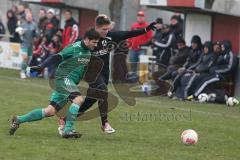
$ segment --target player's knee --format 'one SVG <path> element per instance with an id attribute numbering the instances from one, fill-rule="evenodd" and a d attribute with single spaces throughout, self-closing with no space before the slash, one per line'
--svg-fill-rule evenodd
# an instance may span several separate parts
<path id="1" fill-rule="evenodd" d="M 80 105 L 82 105 L 84 101 L 84 98 L 82 96 L 78 96 L 73 99 L 73 103 Z"/>
<path id="2" fill-rule="evenodd" d="M 52 106 L 51 105 L 49 106 L 48 107 L 44 109 L 45 116 L 47 117 L 54 116 L 56 113 L 56 109 Z"/>

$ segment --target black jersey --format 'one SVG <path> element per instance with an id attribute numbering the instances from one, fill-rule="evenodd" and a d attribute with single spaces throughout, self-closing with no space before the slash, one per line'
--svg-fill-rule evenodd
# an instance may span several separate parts
<path id="1" fill-rule="evenodd" d="M 94 73 L 96 69 L 96 61 L 97 59 L 101 59 L 103 63 L 103 67 L 100 73 L 101 74 L 106 77 L 107 81 L 108 81 L 109 72 L 110 54 L 112 51 L 116 53 L 118 53 L 122 51 L 120 50 L 125 50 L 126 52 L 126 46 L 127 48 L 131 45 L 128 43 L 126 45 L 126 39 L 138 36 L 146 33 L 146 30 L 144 29 L 138 29 L 140 30 L 126 31 L 113 31 L 109 32 L 105 38 L 101 38 L 98 43 L 98 46 L 92 51 L 92 55 L 93 55 L 90 61 L 88 72 L 90 74 Z"/>

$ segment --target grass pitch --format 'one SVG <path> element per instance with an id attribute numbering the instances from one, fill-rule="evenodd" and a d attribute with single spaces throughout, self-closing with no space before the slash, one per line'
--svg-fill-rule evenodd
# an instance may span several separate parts
<path id="1" fill-rule="evenodd" d="M 108 160 L 108 159 L 121 160 L 125 159 L 160 160 L 239 160 L 240 156 L 239 152 L 240 144 L 240 108 L 236 107 L 229 108 L 224 105 L 189 103 L 178 101 L 173 101 L 166 98 L 160 97 L 145 98 L 137 99 L 137 105 L 133 107 L 126 105 L 121 99 L 117 108 L 109 114 L 109 119 L 112 125 L 117 131 L 115 134 L 109 135 L 103 133 L 100 129 L 100 117 L 89 121 L 77 122 L 76 129 L 84 135 L 79 139 L 63 139 L 57 135 L 57 117 L 45 119 L 43 121 L 23 124 L 19 129 L 14 136 L 8 135 L 9 124 L 8 120 L 12 115 L 19 114 L 23 114 L 37 107 L 44 107 L 48 105 L 48 100 L 51 90 L 46 80 L 38 79 L 34 79 L 20 80 L 18 72 L 12 70 L 0 69 L 0 102 L 1 106 L 0 119 L 0 160 L 48 160 L 52 159 L 61 160 L 83 160 L 91 159 Z M 182 131 L 190 128 L 196 130 L 199 135 L 199 143 L 193 146 L 185 146 L 180 141 L 180 135 Z"/>

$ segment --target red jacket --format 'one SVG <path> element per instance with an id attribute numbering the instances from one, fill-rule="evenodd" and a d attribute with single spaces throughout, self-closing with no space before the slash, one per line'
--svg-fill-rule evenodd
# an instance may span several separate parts
<path id="1" fill-rule="evenodd" d="M 133 45 L 129 48 L 136 51 L 140 50 L 139 46 L 146 43 L 152 39 L 152 35 L 153 35 L 152 31 L 150 31 L 145 34 L 129 39 L 129 40 L 132 44 Z M 135 23 L 131 26 L 131 30 L 141 29 L 146 27 L 149 25 L 147 24 L 149 23 L 145 22 L 141 24 L 140 24 L 137 22 Z"/>
<path id="2" fill-rule="evenodd" d="M 62 48 L 63 48 L 70 44 L 75 42 L 78 39 L 79 35 L 79 30 L 77 22 L 72 18 L 70 20 L 66 21 L 66 23 L 63 31 L 62 38 Z"/>

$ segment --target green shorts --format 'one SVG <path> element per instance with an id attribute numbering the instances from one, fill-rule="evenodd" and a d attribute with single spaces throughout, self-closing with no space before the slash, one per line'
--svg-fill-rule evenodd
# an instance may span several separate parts
<path id="1" fill-rule="evenodd" d="M 67 104 L 69 100 L 73 100 L 76 96 L 80 96 L 81 94 L 78 87 L 77 86 L 71 79 L 66 78 L 62 79 L 56 79 L 53 86 L 54 86 L 54 90 L 51 95 L 50 100 L 51 104 L 53 104 L 57 105 L 53 107 L 58 107 L 55 109 L 59 110 Z"/>
<path id="2" fill-rule="evenodd" d="M 21 52 L 20 50 L 21 55 L 23 55 L 32 56 L 33 50 L 33 48 L 31 47 L 21 47 Z"/>

